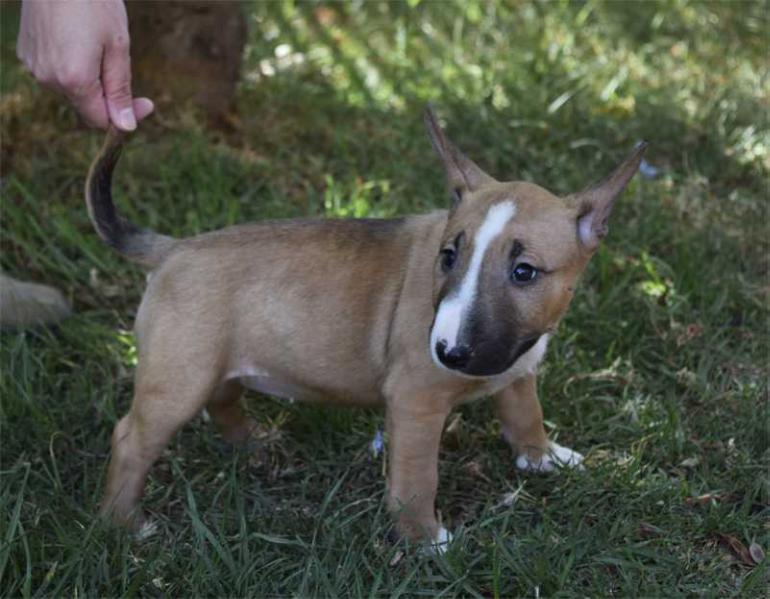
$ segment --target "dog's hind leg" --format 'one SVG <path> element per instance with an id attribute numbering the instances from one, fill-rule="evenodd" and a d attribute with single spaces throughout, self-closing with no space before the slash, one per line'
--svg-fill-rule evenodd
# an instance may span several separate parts
<path id="1" fill-rule="evenodd" d="M 180 372 L 184 372 L 186 377 L 169 378 L 168 364 L 163 368 L 153 366 L 141 361 L 137 372 L 135 393 L 130 412 L 117 423 L 112 436 L 112 450 L 105 492 L 101 505 L 101 514 L 118 524 L 137 527 L 143 522 L 140 504 L 144 492 L 145 482 L 151 467 L 176 432 L 186 423 L 199 413 L 209 399 L 216 383 L 216 373 L 206 368 L 194 368 L 189 362 L 173 365 Z"/>
<path id="2" fill-rule="evenodd" d="M 215 390 L 206 406 L 208 412 L 212 418 L 223 438 L 230 443 L 238 444 L 247 442 L 256 428 L 258 424 L 246 414 L 242 401 L 243 386 L 236 380 L 229 380 L 220 384 Z"/>
<path id="3" fill-rule="evenodd" d="M 560 466 L 576 467 L 584 460 L 582 455 L 570 449 L 553 442 L 549 442 L 543 424 L 543 412 L 537 397 L 535 374 L 529 374 L 517 380 L 494 396 L 495 407 L 502 425 L 503 435 L 517 454 L 516 467 L 522 470 L 549 472 Z"/>

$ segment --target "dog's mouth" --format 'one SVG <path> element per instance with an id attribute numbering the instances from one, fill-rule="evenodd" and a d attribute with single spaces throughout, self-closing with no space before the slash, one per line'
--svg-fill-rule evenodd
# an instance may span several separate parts
<path id="1" fill-rule="evenodd" d="M 490 341 L 480 344 L 469 351 L 470 356 L 467 362 L 461 364 L 449 359 L 436 359 L 436 353 L 434 349 L 434 360 L 441 367 L 461 375 L 476 378 L 486 378 L 496 376 L 504 373 L 513 367 L 520 358 L 526 354 L 537 344 L 541 337 L 539 333 L 527 337 L 515 345 L 513 351 L 508 350 L 504 345 L 497 341 Z"/>
<path id="2" fill-rule="evenodd" d="M 518 359 L 526 353 L 536 345 L 539 340 L 541 336 L 539 333 L 535 335 L 531 336 L 520 344 L 516 350 L 509 366 L 512 367 Z"/>
<path id="3" fill-rule="evenodd" d="M 487 377 L 499 375 L 514 367 L 517 361 L 534 347 L 540 338 L 540 334 L 536 334 L 528 337 L 516 345 L 514 351 L 506 355 L 507 352 L 496 351 L 492 348 L 485 352 L 483 346 L 479 352 L 477 360 L 472 360 L 462 372 L 468 376 Z"/>

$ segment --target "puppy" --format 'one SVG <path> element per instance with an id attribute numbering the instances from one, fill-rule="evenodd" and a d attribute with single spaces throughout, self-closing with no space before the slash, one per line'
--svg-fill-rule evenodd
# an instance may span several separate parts
<path id="1" fill-rule="evenodd" d="M 436 518 L 437 461 L 443 426 L 450 411 L 461 403 L 490 395 L 520 469 L 550 470 L 557 464 L 578 465 L 583 456 L 548 441 L 536 392 L 536 371 L 550 337 L 568 307 L 579 277 L 607 231 L 607 222 L 615 200 L 638 169 L 646 144 L 639 144 L 629 158 L 600 183 L 563 199 L 530 182 L 498 182 L 455 148 L 429 109 L 425 115 L 429 137 L 445 168 L 452 199 L 451 208 L 421 215 L 379 220 L 283 220 L 236 226 L 186 239 L 175 239 L 138 228 L 118 215 L 111 199 L 111 178 L 122 147 L 122 135 L 112 129 L 91 168 L 86 185 L 88 212 L 99 236 L 122 255 L 150 269 L 149 282 L 137 314 L 135 326 L 139 355 L 132 408 L 116 425 L 102 512 L 117 523 L 137 526 L 141 521 L 140 503 L 149 470 L 176 431 L 205 407 L 225 438 L 237 443 L 248 439 L 255 426 L 240 401 L 244 387 L 269 395 L 311 402 L 333 402 L 354 406 L 385 406 L 389 441 L 387 499 L 398 534 L 439 544 L 449 537 Z"/>

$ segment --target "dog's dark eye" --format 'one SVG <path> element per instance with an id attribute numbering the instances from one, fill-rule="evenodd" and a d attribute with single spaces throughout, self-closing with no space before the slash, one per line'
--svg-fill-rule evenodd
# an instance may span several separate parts
<path id="1" fill-rule="evenodd" d="M 454 266 L 456 262 L 457 256 L 456 250 L 452 247 L 448 247 L 441 250 L 440 254 L 441 266 L 443 272 L 449 272 Z"/>
<path id="2" fill-rule="evenodd" d="M 525 283 L 533 281 L 537 277 L 538 271 L 535 267 L 527 263 L 520 263 L 514 267 L 512 274 L 513 280 L 518 283 Z"/>

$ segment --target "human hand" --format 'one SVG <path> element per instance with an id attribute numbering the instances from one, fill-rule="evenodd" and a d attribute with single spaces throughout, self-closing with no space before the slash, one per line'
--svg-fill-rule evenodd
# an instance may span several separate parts
<path id="1" fill-rule="evenodd" d="M 91 126 L 105 128 L 111 123 L 125 131 L 135 130 L 137 123 L 153 111 L 154 105 L 149 98 L 132 98 L 128 22 L 123 0 L 23 0 L 17 48 L 17 56 L 40 83 L 57 90 L 66 95 L 80 114 Z"/>

